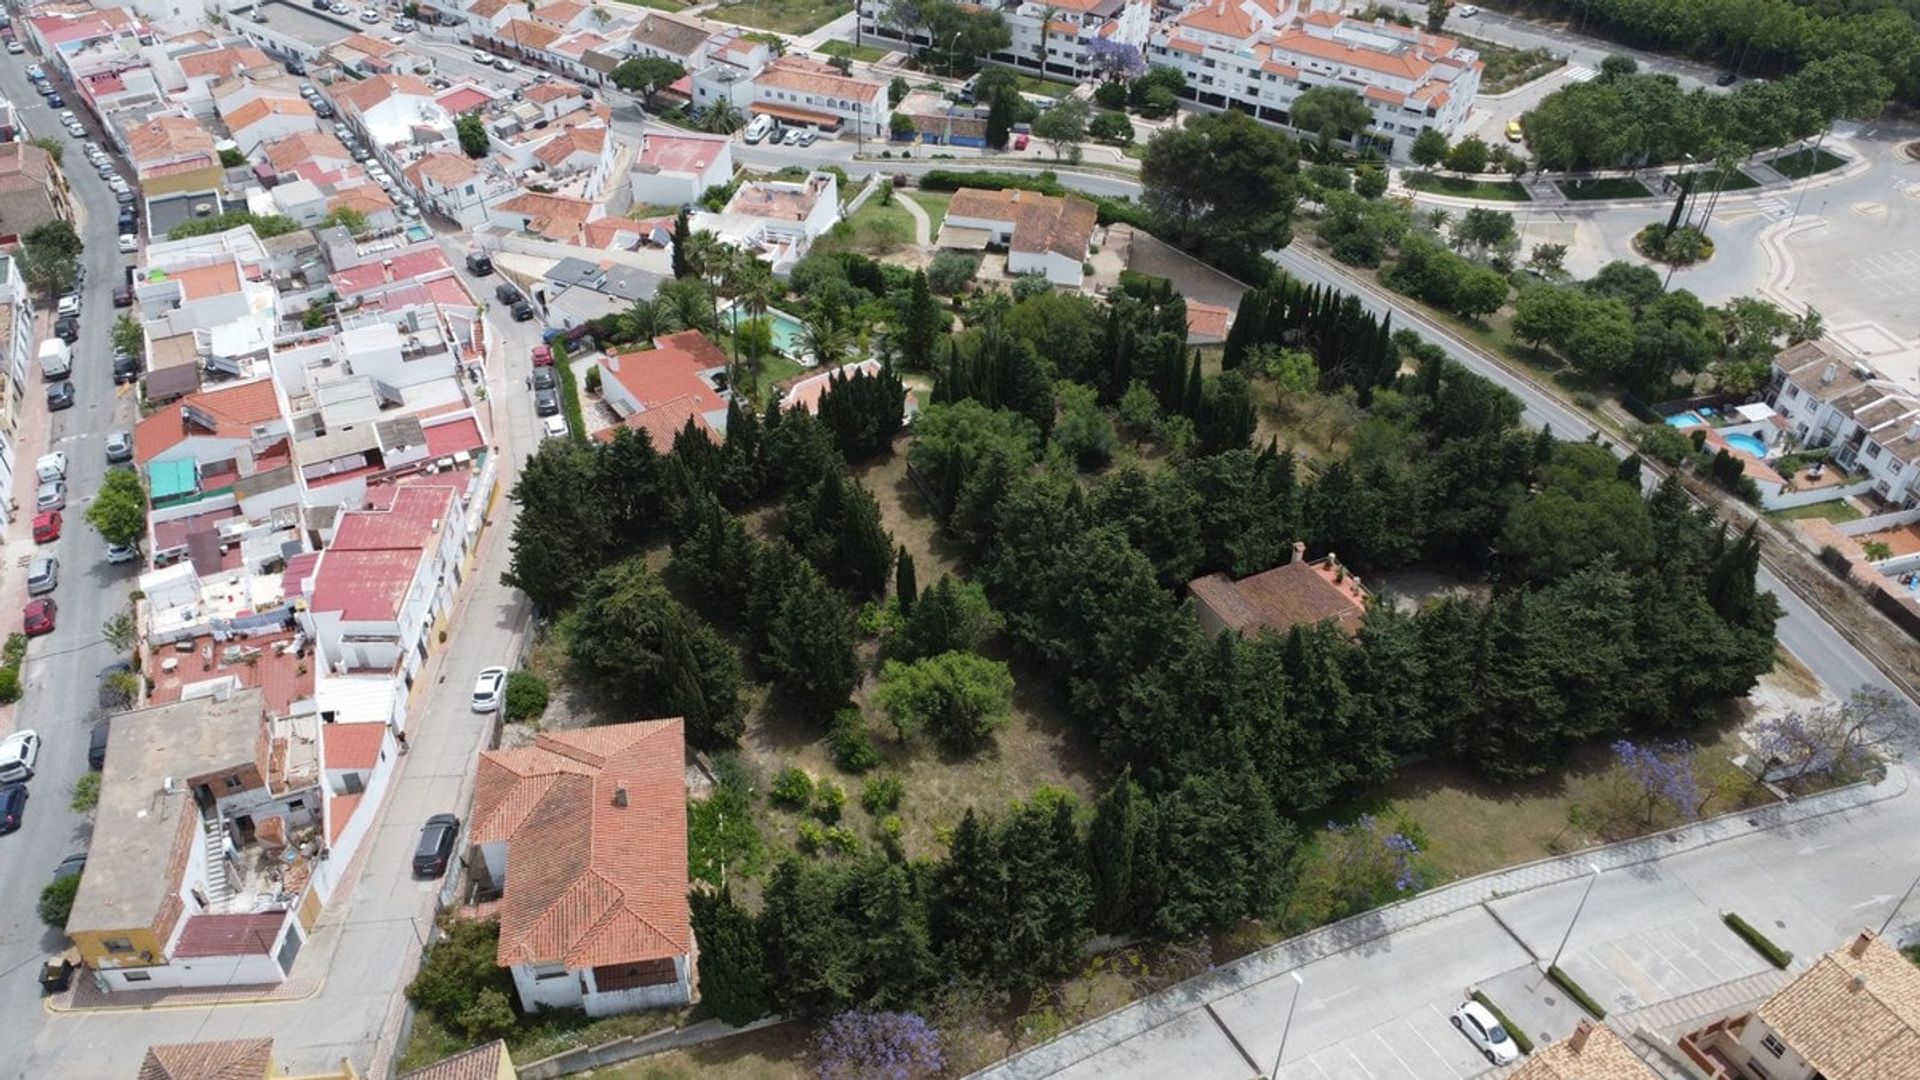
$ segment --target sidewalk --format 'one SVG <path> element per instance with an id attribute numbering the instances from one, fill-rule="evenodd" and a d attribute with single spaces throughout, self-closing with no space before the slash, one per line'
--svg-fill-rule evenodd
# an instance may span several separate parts
<path id="1" fill-rule="evenodd" d="M 14 451 L 13 494 L 4 539 L 5 566 L 0 566 L 0 617 L 15 621 L 8 623 L 8 634 L 19 628 L 16 614 L 27 604 L 26 565 L 34 553 L 32 526 L 38 480 L 33 470 L 36 460 L 48 451 L 51 417 L 36 381 L 22 394 L 18 407 L 18 422 L 13 431 Z M 82 516 L 84 510 L 70 491 L 62 529 L 89 528 Z M 0 738 L 15 731 L 18 703 L 0 705 Z M 51 336 L 52 316 L 50 311 L 38 311 L 35 316 L 35 343 Z M 26 684 L 23 664 L 22 698 L 32 690 Z M 31 371 L 28 378 L 38 380 L 37 368 Z"/>
<path id="2" fill-rule="evenodd" d="M 1858 784 L 1801 800 L 1726 815 L 1630 841 L 1525 864 L 1459 881 L 1392 905 L 1346 919 L 1237 960 L 1156 995 L 1137 1001 L 973 1075 L 1003 1080 L 1049 1077 L 1098 1053 L 1166 1025 L 1184 1015 L 1313 962 L 1368 945 L 1420 925 L 1498 899 L 1582 879 L 1595 867 L 1604 872 L 1626 869 L 1764 831 L 1779 829 L 1907 794 L 1908 775 L 1895 764 L 1878 782 Z"/>

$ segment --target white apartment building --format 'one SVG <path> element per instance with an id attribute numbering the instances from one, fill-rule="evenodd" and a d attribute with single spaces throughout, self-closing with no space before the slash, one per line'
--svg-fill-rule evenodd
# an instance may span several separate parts
<path id="1" fill-rule="evenodd" d="M 1885 378 L 1861 360 L 1824 341 L 1810 341 L 1789 347 L 1775 357 L 1769 402 L 1786 423 L 1790 438 L 1805 448 L 1831 447 L 1832 460 L 1843 468 L 1864 470 L 1872 482 L 1872 490 L 1887 502 L 1910 508 L 1920 504 L 1920 395 Z"/>

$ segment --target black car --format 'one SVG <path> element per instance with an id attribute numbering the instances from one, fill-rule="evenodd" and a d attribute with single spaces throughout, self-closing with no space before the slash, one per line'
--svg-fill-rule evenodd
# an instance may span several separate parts
<path id="1" fill-rule="evenodd" d="M 521 296 L 518 290 L 512 283 L 502 282 L 496 286 L 495 294 L 498 301 L 504 304 L 511 304 L 521 301 Z"/>
<path id="2" fill-rule="evenodd" d="M 553 389 L 557 384 L 557 378 L 553 366 L 537 366 L 533 369 L 532 380 L 532 387 L 536 390 L 544 390 Z"/>
<path id="3" fill-rule="evenodd" d="M 113 362 L 113 380 L 116 385 L 137 381 L 141 373 L 141 364 L 139 358 L 127 353 L 116 353 Z"/>
<path id="4" fill-rule="evenodd" d="M 469 271 L 476 276 L 483 277 L 491 274 L 494 268 L 489 256 L 483 252 L 475 252 L 466 256 L 466 264 Z"/>
<path id="5" fill-rule="evenodd" d="M 1722 87 L 1731 86 L 1737 81 L 1737 75 L 1731 72 L 1722 72 L 1715 78 L 1715 84 Z"/>
<path id="6" fill-rule="evenodd" d="M 107 748 L 110 726 L 107 722 L 103 721 L 94 726 L 91 732 L 88 749 L 88 764 L 93 771 L 102 769 Z"/>
<path id="7" fill-rule="evenodd" d="M 455 815 L 443 813 L 429 817 L 422 830 L 413 860 L 413 869 L 416 876 L 437 877 L 446 871 L 460 828 L 460 821 Z"/>
<path id="8" fill-rule="evenodd" d="M 57 92 L 53 92 L 46 95 L 46 104 L 51 108 L 64 108 L 65 103 L 63 97 Z"/>
<path id="9" fill-rule="evenodd" d="M 131 307 L 133 300 L 133 294 L 131 285 L 122 284 L 114 287 L 112 294 L 113 306 L 117 308 Z"/>
<path id="10" fill-rule="evenodd" d="M 56 868 L 53 875 L 54 880 L 59 880 L 66 877 L 79 875 L 83 872 L 87 861 L 87 854 L 83 852 L 67 856 Z"/>
<path id="11" fill-rule="evenodd" d="M 78 339 L 78 322 L 76 316 L 61 316 L 54 322 L 54 334 L 71 345 Z"/>
<path id="12" fill-rule="evenodd" d="M 60 411 L 72 407 L 75 403 L 75 391 L 74 384 L 68 379 L 47 385 L 47 399 L 49 411 Z"/>
<path id="13" fill-rule="evenodd" d="M 20 827 L 28 794 L 25 785 L 12 785 L 0 789 L 0 834 L 12 833 Z"/>
<path id="14" fill-rule="evenodd" d="M 512 318 L 517 322 L 529 321 L 534 318 L 534 310 L 529 302 L 521 300 L 514 303 L 510 310 Z"/>
<path id="15" fill-rule="evenodd" d="M 556 415 L 561 411 L 560 401 L 556 390 L 550 388 L 535 391 L 535 398 L 536 414 L 541 417 L 546 417 Z"/>

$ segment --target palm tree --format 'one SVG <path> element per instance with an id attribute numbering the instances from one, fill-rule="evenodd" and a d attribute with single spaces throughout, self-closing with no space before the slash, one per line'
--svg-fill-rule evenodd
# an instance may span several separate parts
<path id="1" fill-rule="evenodd" d="M 823 369 L 837 367 L 851 344 L 850 334 L 833 319 L 817 317 L 806 322 L 801 343 L 801 350 L 812 356 L 816 364 Z"/>
<path id="2" fill-rule="evenodd" d="M 1036 57 L 1039 63 L 1041 72 L 1044 76 L 1047 66 L 1047 51 L 1050 38 L 1051 23 L 1057 13 L 1057 9 L 1050 4 L 1043 8 L 1040 14 L 1040 35 L 1036 50 Z"/>
<path id="3" fill-rule="evenodd" d="M 774 291 L 772 275 L 766 264 L 757 258 L 750 257 L 739 260 L 734 269 L 736 275 L 732 287 L 736 325 L 739 317 L 744 314 L 749 320 L 764 318 L 767 314 Z M 749 335 L 748 372 L 757 380 L 761 357 L 759 352 L 762 341 L 758 335 Z M 739 341 L 736 328 L 736 352 Z"/>
<path id="4" fill-rule="evenodd" d="M 620 331 L 633 343 L 647 342 L 659 334 L 661 328 L 662 314 L 654 302 L 643 299 L 636 301 L 620 320 Z"/>
<path id="5" fill-rule="evenodd" d="M 1793 320 L 1788 332 L 1788 343 L 1793 344 L 1818 340 L 1824 333 L 1824 321 L 1821 313 L 1809 305 L 1804 312 Z"/>
<path id="6" fill-rule="evenodd" d="M 739 129 L 742 123 L 742 117 L 738 109 L 726 98 L 718 98 L 701 111 L 699 119 L 701 129 L 710 133 L 731 134 Z"/>

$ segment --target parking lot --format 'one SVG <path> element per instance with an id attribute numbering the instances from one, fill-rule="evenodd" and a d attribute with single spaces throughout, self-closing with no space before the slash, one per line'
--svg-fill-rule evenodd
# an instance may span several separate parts
<path id="1" fill-rule="evenodd" d="M 267 15 L 267 25 L 312 46 L 322 47 L 339 41 L 350 33 L 358 31 L 383 39 L 394 34 L 390 22 L 393 13 L 380 4 L 383 15 L 382 22 L 370 25 L 361 22 L 356 15 L 363 5 L 353 4 L 355 15 L 337 16 L 316 10 L 308 3 L 267 2 L 259 8 Z"/>

